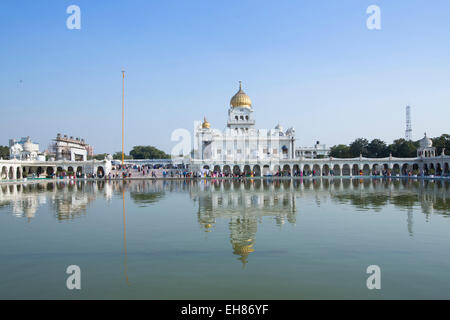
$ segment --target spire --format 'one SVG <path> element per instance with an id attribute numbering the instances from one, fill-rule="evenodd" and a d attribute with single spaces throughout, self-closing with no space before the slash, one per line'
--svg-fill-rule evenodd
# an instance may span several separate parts
<path id="1" fill-rule="evenodd" d="M 242 88 L 242 81 L 239 81 L 239 89 L 241 92 Z"/>

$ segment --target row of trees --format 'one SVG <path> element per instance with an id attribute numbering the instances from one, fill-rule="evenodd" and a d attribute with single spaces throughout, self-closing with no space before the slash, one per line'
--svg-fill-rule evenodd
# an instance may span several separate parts
<path id="1" fill-rule="evenodd" d="M 129 155 L 125 154 L 123 159 L 169 159 L 171 156 L 167 154 L 163 151 L 153 146 L 134 146 Z M 118 151 L 113 154 L 113 159 L 118 160 L 122 160 L 122 152 Z M 93 158 L 97 160 L 103 160 L 108 155 L 105 153 L 103 154 L 96 154 Z"/>
<path id="2" fill-rule="evenodd" d="M 331 147 L 330 156 L 338 158 L 353 158 L 361 156 L 373 158 L 388 157 L 391 153 L 393 157 L 416 157 L 419 146 L 419 141 L 408 141 L 404 139 L 397 139 L 392 144 L 388 145 L 383 141 L 379 139 L 374 139 L 370 142 L 364 138 L 359 138 L 348 145 L 341 144 Z M 439 137 L 433 138 L 433 146 L 436 147 L 436 154 L 440 155 L 445 148 L 445 154 L 450 155 L 450 134 L 444 134 Z"/>
<path id="3" fill-rule="evenodd" d="M 10 151 L 9 152 L 9 147 L 5 146 L 0 146 L 0 158 L 5 160 L 9 159 Z"/>

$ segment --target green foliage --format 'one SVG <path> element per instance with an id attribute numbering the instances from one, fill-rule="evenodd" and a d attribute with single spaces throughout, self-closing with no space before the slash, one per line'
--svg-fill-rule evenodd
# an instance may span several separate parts
<path id="1" fill-rule="evenodd" d="M 358 157 L 361 155 L 365 157 L 369 156 L 368 155 L 368 147 L 369 143 L 367 139 L 361 138 L 359 138 L 352 142 L 349 147 L 351 156 L 352 157 Z"/>
<path id="2" fill-rule="evenodd" d="M 4 159 L 5 160 L 9 159 L 9 153 L 10 155 L 9 148 L 10 147 L 4 146 L 0 146 L 0 158 Z"/>
<path id="3" fill-rule="evenodd" d="M 330 151 L 330 155 L 331 157 L 340 158 L 351 158 L 351 155 L 349 146 L 343 144 L 339 144 L 341 145 L 338 145 L 331 147 Z"/>
<path id="4" fill-rule="evenodd" d="M 368 144 L 367 149 L 368 153 L 368 157 L 373 158 L 379 158 L 388 157 L 389 155 L 389 149 L 385 142 L 379 139 L 374 139 Z"/>
<path id="5" fill-rule="evenodd" d="M 436 155 L 441 155 L 443 147 L 444 149 L 445 147 L 445 153 L 446 155 L 450 155 L 450 135 L 448 134 L 443 134 L 439 137 L 437 137 L 432 139 L 433 143 L 433 146 L 436 147 Z"/>
<path id="6" fill-rule="evenodd" d="M 113 155 L 113 159 L 116 160 L 121 160 L 122 158 L 122 153 L 120 150 L 119 152 L 115 152 Z M 133 159 L 133 157 L 129 155 L 124 154 L 124 159 Z"/>
<path id="7" fill-rule="evenodd" d="M 163 151 L 156 148 L 152 146 L 136 146 L 131 150 L 130 154 L 133 158 L 134 159 L 168 159 L 171 157 Z"/>
<path id="8" fill-rule="evenodd" d="M 405 158 L 416 157 L 419 146 L 419 141 L 407 141 L 404 139 L 398 139 L 388 146 L 385 142 L 379 139 L 374 139 L 369 143 L 367 139 L 362 138 L 358 138 L 348 146 L 343 144 L 341 144 L 331 147 L 330 154 L 331 157 L 340 158 L 353 158 L 358 157 L 361 153 L 364 157 L 373 158 L 384 158 L 392 154 L 393 157 Z M 440 155 L 444 147 L 445 149 L 445 154 L 450 155 L 450 134 L 442 134 L 441 136 L 432 139 L 434 148 L 436 146 L 436 155 Z"/>
<path id="9" fill-rule="evenodd" d="M 104 154 L 98 154 L 93 156 L 93 159 L 98 160 L 104 160 L 108 154 L 106 153 L 102 153 Z"/>
<path id="10" fill-rule="evenodd" d="M 404 139 L 397 139 L 390 145 L 389 146 L 389 150 L 393 157 L 407 158 L 408 157 L 416 157 L 417 155 L 417 149 L 419 146 L 419 142 L 407 141 Z"/>

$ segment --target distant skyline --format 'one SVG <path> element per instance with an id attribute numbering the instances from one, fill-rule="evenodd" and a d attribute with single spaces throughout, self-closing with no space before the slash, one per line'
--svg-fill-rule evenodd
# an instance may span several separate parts
<path id="1" fill-rule="evenodd" d="M 30 136 L 44 151 L 57 133 L 83 138 L 94 147 L 96 153 L 113 153 L 121 150 L 122 67 L 126 70 L 125 145 L 127 154 L 134 145 L 153 145 L 169 153 L 176 142 L 169 141 L 172 131 L 180 127 L 193 132 L 193 121 L 207 118 L 213 128 L 225 129 L 230 98 L 238 91 L 238 81 L 242 79 L 245 92 L 252 98 L 257 129 L 274 128 L 279 122 L 284 128 L 295 127 L 298 146 L 312 146 L 317 140 L 328 145 L 347 144 L 357 138 L 380 138 L 388 143 L 405 136 L 405 107 L 411 105 L 413 140 L 421 139 L 425 131 L 430 138 L 449 132 L 450 102 L 450 22 L 448 18 L 450 4 L 449 0 L 423 1 L 418 0 L 400 1 L 351 0 L 345 1 L 191 1 L 101 1 L 3 0 L 0 8 L 0 35 L 3 45 L 0 54 L 2 69 L 0 76 L 0 116 L 2 120 L 0 145 L 8 145 L 9 139 Z M 73 3 L 81 8 L 81 30 L 69 30 L 66 26 L 66 8 Z M 366 26 L 366 8 L 374 4 L 381 8 L 381 30 L 368 30 Z"/>

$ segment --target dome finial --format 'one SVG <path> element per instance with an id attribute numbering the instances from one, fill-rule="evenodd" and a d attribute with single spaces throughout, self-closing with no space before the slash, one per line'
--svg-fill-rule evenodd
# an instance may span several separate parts
<path id="1" fill-rule="evenodd" d="M 208 129 L 210 128 L 210 124 L 207 120 L 205 116 L 204 117 L 204 121 L 202 125 L 203 130 L 204 129 Z"/>
<path id="2" fill-rule="evenodd" d="M 230 102 L 230 105 L 233 107 L 246 107 L 251 108 L 251 106 L 252 104 L 250 99 L 247 94 L 243 91 L 242 86 L 242 81 L 239 81 L 239 89 L 237 93 L 233 96 Z"/>

